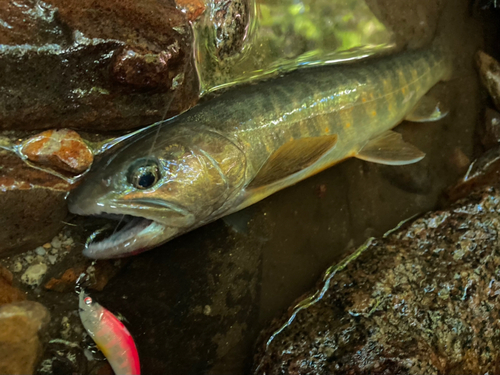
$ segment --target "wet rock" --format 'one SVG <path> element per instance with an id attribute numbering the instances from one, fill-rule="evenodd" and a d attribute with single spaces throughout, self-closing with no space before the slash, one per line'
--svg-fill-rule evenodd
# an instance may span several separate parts
<path id="1" fill-rule="evenodd" d="M 33 249 L 52 239 L 54 235 L 58 233 L 64 224 L 62 222 L 67 214 L 65 196 L 72 186 L 60 178 L 30 167 L 11 152 L 0 150 L 0 207 L 2 207 L 0 214 L 0 257 L 15 253 Z"/>
<path id="2" fill-rule="evenodd" d="M 478 51 L 476 57 L 476 61 L 479 68 L 480 77 L 483 84 L 488 91 L 494 103 L 497 110 L 500 110 L 500 65 L 497 60 L 492 57 L 484 52 Z"/>
<path id="3" fill-rule="evenodd" d="M 25 300 L 25 296 L 23 292 L 16 288 L 12 286 L 13 276 L 11 272 L 0 264 L 0 306 L 14 302 L 21 301 Z"/>
<path id="4" fill-rule="evenodd" d="M 23 301 L 10 304 L 0 307 L 0 374 L 32 374 L 37 361 L 41 353 L 41 344 L 38 335 L 39 331 L 45 327 L 50 319 L 49 311 L 40 303 L 29 301 Z"/>
<path id="5" fill-rule="evenodd" d="M 48 268 L 46 264 L 36 264 L 29 266 L 22 276 L 21 279 L 24 283 L 31 286 L 35 286 L 39 285 L 42 279 L 45 275 L 47 271 L 47 267 Z"/>
<path id="6" fill-rule="evenodd" d="M 190 21 L 194 21 L 198 19 L 204 11 L 205 9 L 205 4 L 203 1 L 199 0 L 176 0 L 177 7 L 181 9 L 186 13 L 188 18 Z"/>
<path id="7" fill-rule="evenodd" d="M 500 188 L 488 187 L 455 204 L 446 210 L 429 213 L 380 239 L 373 239 L 336 266 L 328 269 L 315 294 L 299 299 L 298 303 L 261 335 L 254 374 L 399 374 L 448 373 L 453 374 L 498 373 L 500 353 L 496 348 L 496 343 L 500 338 L 500 303 L 497 282 L 500 263 L 500 248 L 498 242 L 500 231 Z"/>
<path id="8" fill-rule="evenodd" d="M 36 0 L 22 0 L 14 2 L 8 2 L 0 6 L 0 23 L 7 26 L 0 29 L 0 70 L 5 73 L 0 76 L 0 129 L 22 129 L 81 128 L 101 130 L 126 129 L 147 125 L 163 118 L 168 109 L 168 116 L 178 113 L 194 105 L 198 97 L 197 77 L 192 62 L 192 35 L 186 15 L 172 4 L 157 1 L 55 0 L 44 2 Z M 180 75 L 185 76 L 182 84 L 174 85 Z"/>
<path id="9" fill-rule="evenodd" d="M 88 169 L 93 161 L 93 153 L 77 132 L 67 129 L 59 130 L 48 130 L 30 138 L 22 144 L 21 151 L 29 160 L 44 166 L 57 170 L 57 169 L 75 174 L 81 173 Z"/>

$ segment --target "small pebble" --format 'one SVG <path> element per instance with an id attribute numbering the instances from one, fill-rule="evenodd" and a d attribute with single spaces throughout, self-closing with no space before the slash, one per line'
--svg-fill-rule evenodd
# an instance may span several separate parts
<path id="1" fill-rule="evenodd" d="M 205 315 L 209 316 L 211 312 L 211 307 L 209 305 L 205 305 L 203 311 L 204 315 Z"/>
<path id="2" fill-rule="evenodd" d="M 46 249 L 46 250 L 51 248 L 51 244 L 49 243 L 47 243 L 43 245 L 43 248 Z"/>
<path id="3" fill-rule="evenodd" d="M 57 260 L 57 256 L 55 255 L 49 255 L 48 258 L 48 262 L 49 260 L 50 264 L 55 264 Z"/>
<path id="4" fill-rule="evenodd" d="M 51 242 L 52 247 L 55 248 L 60 248 L 61 246 L 61 240 L 57 237 L 55 237 Z"/>
<path id="5" fill-rule="evenodd" d="M 45 264 L 34 264 L 36 265 L 31 265 L 24 273 L 21 278 L 22 281 L 27 284 L 30 285 L 34 286 L 39 285 L 40 282 L 47 271 L 47 265 Z"/>
<path id="6" fill-rule="evenodd" d="M 30 264 L 32 263 L 35 258 L 33 255 L 26 255 L 28 256 L 24 256 L 26 257 L 24 258 L 27 263 Z"/>
<path id="7" fill-rule="evenodd" d="M 67 246 L 73 246 L 74 244 L 74 242 L 72 238 L 71 237 L 66 239 L 63 242 L 64 245 Z"/>
<path id="8" fill-rule="evenodd" d="M 40 255 L 42 256 L 46 254 L 46 250 L 43 247 L 39 246 L 41 247 L 37 247 L 35 250 L 36 254 Z"/>
<path id="9" fill-rule="evenodd" d="M 20 272 L 22 270 L 22 266 L 21 262 L 17 261 L 19 262 L 14 263 L 13 267 L 12 268 L 13 272 Z"/>

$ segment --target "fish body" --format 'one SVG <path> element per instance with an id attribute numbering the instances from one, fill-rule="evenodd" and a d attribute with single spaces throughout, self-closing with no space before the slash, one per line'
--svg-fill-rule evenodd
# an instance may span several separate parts
<path id="1" fill-rule="evenodd" d="M 84 292 L 80 292 L 79 309 L 80 316 L 83 326 L 107 359 L 113 370 L 116 375 L 140 375 L 140 366 L 138 353 L 133 339 L 129 332 L 122 322 L 109 311 L 96 302 Z"/>
<path id="2" fill-rule="evenodd" d="M 72 212 L 85 215 L 106 214 L 129 215 L 136 218 L 121 231 L 107 239 L 89 246 L 85 251 L 86 255 L 95 258 L 119 257 L 151 248 L 183 233 L 248 206 L 280 190 L 353 156 L 362 157 L 362 152 L 370 141 L 381 137 L 403 120 L 432 86 L 450 75 L 450 65 L 437 48 L 368 60 L 361 63 L 303 69 L 274 80 L 229 91 L 210 101 L 206 102 L 171 120 L 156 125 L 134 136 L 95 166 L 84 182 L 70 195 L 69 206 Z M 386 160 L 386 164 L 398 164 L 397 160 Z M 372 147 L 370 160 L 378 147 Z"/>

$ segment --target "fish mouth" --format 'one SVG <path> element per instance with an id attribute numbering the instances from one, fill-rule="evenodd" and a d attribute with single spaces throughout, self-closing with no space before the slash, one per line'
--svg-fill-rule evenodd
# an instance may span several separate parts
<path id="1" fill-rule="evenodd" d="M 83 253 L 86 257 L 97 259 L 118 258 L 136 254 L 146 250 L 157 244 L 156 238 L 167 228 L 153 220 L 140 217 L 136 217 L 128 215 L 116 215 L 104 214 L 99 216 L 116 219 L 120 220 L 112 233 L 113 234 L 101 239 L 102 230 L 97 231 L 92 234 L 87 241 Z M 119 229 L 119 224 L 123 221 L 127 223 L 123 227 Z"/>
<path id="2" fill-rule="evenodd" d="M 83 253 L 86 257 L 97 259 L 119 258 L 137 254 L 155 247 L 167 241 L 177 235 L 181 230 L 184 224 L 190 221 L 192 217 L 181 209 L 172 204 L 168 206 L 164 203 L 161 208 L 163 215 L 171 216 L 173 220 L 164 220 L 159 215 L 158 219 L 152 213 L 152 201 L 144 202 L 140 201 L 134 202 L 124 202 L 116 200 L 107 205 L 97 203 L 89 204 L 70 202 L 69 207 L 71 213 L 92 217 L 101 217 L 117 221 L 117 225 L 111 225 L 96 231 L 88 238 Z M 140 217 L 137 213 L 146 215 Z"/>

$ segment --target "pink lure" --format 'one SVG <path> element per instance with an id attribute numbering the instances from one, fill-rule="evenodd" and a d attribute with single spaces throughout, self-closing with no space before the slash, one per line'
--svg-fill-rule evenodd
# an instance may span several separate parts
<path id="1" fill-rule="evenodd" d="M 97 346 L 104 354 L 116 375 L 140 375 L 140 369 L 139 358 L 135 343 L 131 335 L 122 322 L 118 319 L 108 310 L 92 300 L 86 293 L 82 291 L 79 298 L 79 312 L 81 320 L 85 329 L 95 342 Z"/>

